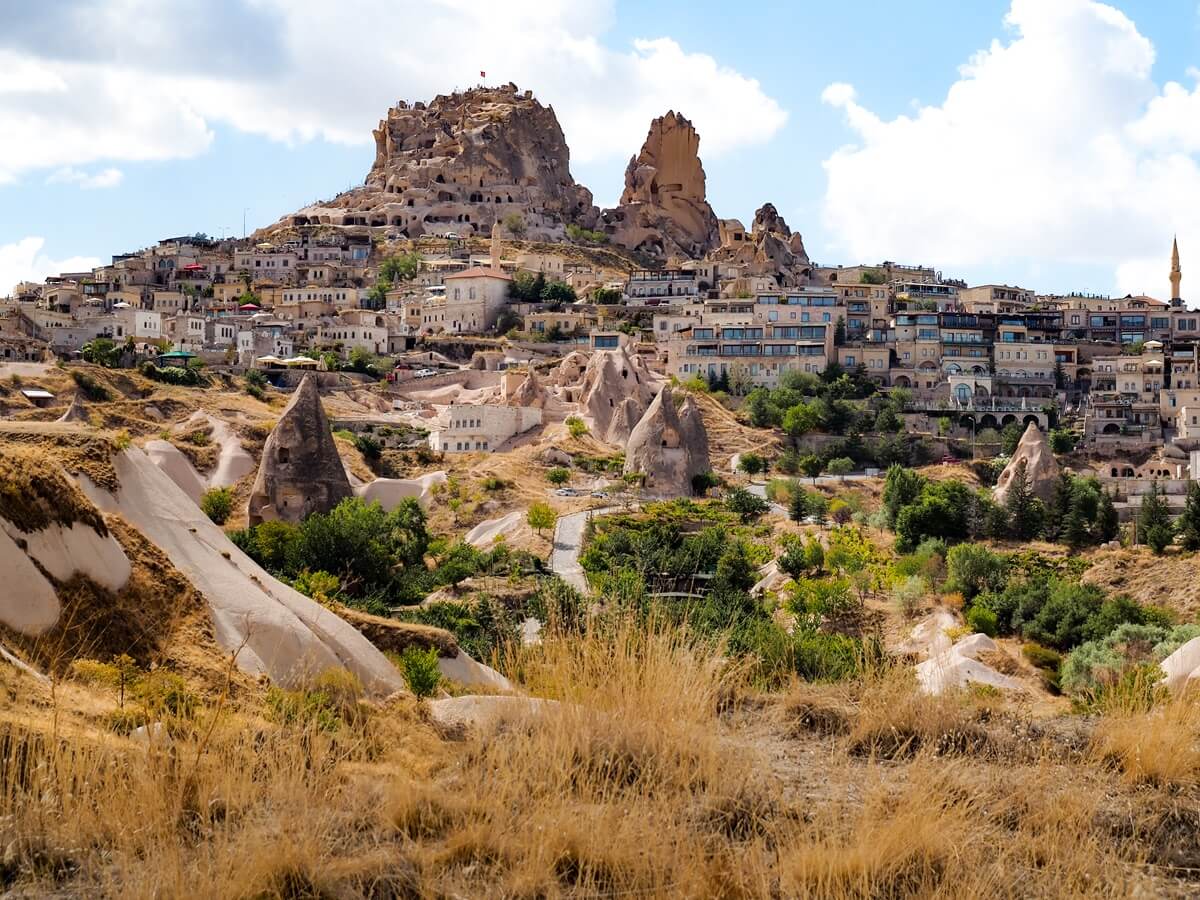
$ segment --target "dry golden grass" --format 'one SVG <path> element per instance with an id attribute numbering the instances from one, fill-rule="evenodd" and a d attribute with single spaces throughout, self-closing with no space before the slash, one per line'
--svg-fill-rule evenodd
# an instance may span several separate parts
<path id="1" fill-rule="evenodd" d="M 1102 720 L 1095 735 L 1094 748 L 1098 757 L 1117 766 L 1127 781 L 1136 784 L 1146 784 L 1180 790 L 1196 788 L 1200 783 L 1200 700 L 1194 692 L 1189 692 L 1149 711 L 1137 710 L 1120 710 L 1112 712 Z"/>
<path id="2" fill-rule="evenodd" d="M 1104 768 L 996 759 L 953 737 L 978 719 L 980 705 L 967 695 L 920 699 L 907 679 L 885 672 L 856 685 L 799 686 L 773 703 L 752 693 L 715 647 L 698 647 L 679 630 L 626 626 L 601 634 L 561 638 L 510 653 L 507 662 L 535 695 L 554 701 L 524 720 L 444 740 L 411 697 L 370 705 L 342 691 L 335 707 L 343 724 L 333 731 L 273 719 L 260 691 L 212 698 L 191 719 L 170 723 L 172 740 L 138 744 L 30 709 L 19 719 L 3 699 L 24 696 L 28 680 L 0 669 L 8 693 L 0 692 L 0 838 L 3 884 L 29 895 L 153 897 L 267 897 L 988 897 L 1112 897 L 1193 886 L 1150 875 L 1149 861 L 1172 859 L 1186 818 L 1125 800 L 1120 779 Z M 78 709 L 82 688 L 64 683 L 57 701 Z M 819 709 L 835 727 L 798 724 L 795 717 Z M 861 756 L 855 742 L 875 748 L 875 758 Z"/>

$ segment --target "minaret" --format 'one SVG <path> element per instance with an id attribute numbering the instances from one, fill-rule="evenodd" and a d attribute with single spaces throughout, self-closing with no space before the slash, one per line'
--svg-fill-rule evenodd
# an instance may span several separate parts
<path id="1" fill-rule="evenodd" d="M 1170 278 L 1171 286 L 1171 297 L 1173 305 L 1177 301 L 1181 301 L 1181 272 L 1179 252 L 1176 236 L 1173 243 Z"/>
<path id="2" fill-rule="evenodd" d="M 500 263 L 502 252 L 500 239 L 501 221 L 497 221 L 492 225 L 490 252 L 490 268 L 497 271 L 501 268 Z"/>

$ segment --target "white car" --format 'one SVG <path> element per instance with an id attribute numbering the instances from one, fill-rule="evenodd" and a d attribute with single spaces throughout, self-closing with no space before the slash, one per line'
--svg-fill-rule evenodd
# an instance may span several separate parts
<path id="1" fill-rule="evenodd" d="M 443 233 L 442 238 L 449 240 L 459 240 L 460 236 L 457 232 L 451 231 Z"/>
<path id="2" fill-rule="evenodd" d="M 413 377 L 418 379 L 431 377 L 438 374 L 436 370 L 425 368 L 426 369 L 421 369 L 415 372 Z"/>

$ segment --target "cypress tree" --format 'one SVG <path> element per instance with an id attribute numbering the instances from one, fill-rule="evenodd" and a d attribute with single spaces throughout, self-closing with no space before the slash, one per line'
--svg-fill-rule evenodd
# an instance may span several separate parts
<path id="1" fill-rule="evenodd" d="M 1005 499 L 1005 507 L 1010 519 L 1013 536 L 1019 539 L 1026 540 L 1034 538 L 1041 532 L 1044 518 L 1044 508 L 1040 501 L 1033 495 L 1029 482 L 1025 461 L 1018 464 L 1015 476 Z"/>
<path id="2" fill-rule="evenodd" d="M 1189 480 L 1185 508 L 1177 523 L 1178 529 L 1183 547 L 1190 551 L 1200 550 L 1200 482 Z"/>
<path id="3" fill-rule="evenodd" d="M 1152 481 L 1150 492 L 1143 497 L 1138 519 L 1138 526 L 1140 541 L 1150 547 L 1156 555 L 1161 555 L 1174 538 L 1174 527 L 1164 495 L 1155 481 Z"/>
<path id="4" fill-rule="evenodd" d="M 1111 495 L 1107 492 L 1102 492 L 1098 505 L 1096 527 L 1096 539 L 1098 543 L 1106 543 L 1116 539 L 1119 534 L 1119 518 Z"/>

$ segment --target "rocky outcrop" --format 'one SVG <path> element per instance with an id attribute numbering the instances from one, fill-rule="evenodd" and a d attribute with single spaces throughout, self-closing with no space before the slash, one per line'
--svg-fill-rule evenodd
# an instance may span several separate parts
<path id="1" fill-rule="evenodd" d="M 337 450 L 319 395 L 314 377 L 310 374 L 304 377 L 265 444 L 259 469 L 248 503 L 248 520 L 251 525 L 274 519 L 298 523 L 312 513 L 329 511 L 344 499 L 354 495 Z"/>
<path id="2" fill-rule="evenodd" d="M 280 224 L 292 225 L 381 226 L 410 238 L 452 230 L 460 234 L 490 233 L 493 224 L 514 213 L 524 219 L 525 236 L 534 239 L 563 239 L 568 222 L 593 227 L 598 215 L 589 190 L 573 181 L 569 167 L 569 149 L 553 109 L 538 102 L 531 93 L 511 84 L 494 88 L 481 87 L 438 97 L 428 103 L 399 101 L 373 131 L 377 154 L 364 184 L 325 203 L 303 208 Z"/>
<path id="3" fill-rule="evenodd" d="M 748 235 L 737 220 L 724 220 L 721 229 L 721 246 L 711 255 L 714 260 L 742 265 L 746 275 L 774 277 L 781 287 L 799 286 L 810 282 L 812 266 L 804 247 L 801 235 L 792 233 L 786 222 L 773 205 L 767 202 L 756 213 L 751 231 Z"/>
<path id="4" fill-rule="evenodd" d="M 643 474 L 643 490 L 651 496 L 672 497 L 692 495 L 692 478 L 709 471 L 708 439 L 699 410 L 689 396 L 677 411 L 671 388 L 665 387 L 655 398 L 644 415 L 634 428 L 626 446 L 625 474 Z"/>
<path id="5" fill-rule="evenodd" d="M 538 379 L 534 371 L 530 369 L 526 377 L 506 401 L 508 406 L 544 408 L 547 398 L 545 390 Z"/>
<path id="6" fill-rule="evenodd" d="M 1004 503 L 1021 466 L 1024 465 L 1025 477 L 1033 493 L 1045 502 L 1051 502 L 1060 473 L 1060 468 L 1051 449 L 1046 435 L 1036 424 L 1031 422 L 1022 436 L 1010 461 L 1001 474 L 993 491 L 993 497 L 997 503 Z"/>
<path id="7" fill-rule="evenodd" d="M 672 111 L 652 122 L 647 138 L 639 154 L 631 159 L 626 170 L 624 190 L 617 208 L 602 212 L 602 227 L 613 243 L 665 259 L 671 256 L 700 258 L 719 244 L 719 223 L 707 201 L 705 173 L 698 154 L 699 136 L 689 120 Z"/>
<path id="8" fill-rule="evenodd" d="M 620 445 L 627 441 L 634 428 L 654 399 L 656 385 L 659 380 L 639 357 L 623 349 L 595 352 L 589 360 L 580 385 L 579 407 L 590 420 L 592 434 L 605 443 Z"/>

